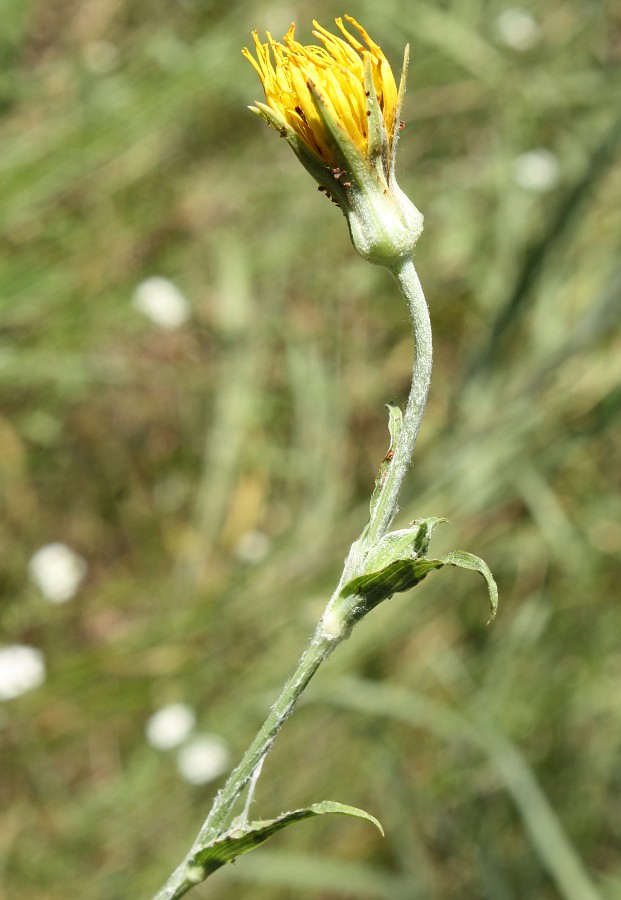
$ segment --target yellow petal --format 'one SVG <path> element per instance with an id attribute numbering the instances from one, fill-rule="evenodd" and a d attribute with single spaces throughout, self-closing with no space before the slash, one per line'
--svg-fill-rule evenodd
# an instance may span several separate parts
<path id="1" fill-rule="evenodd" d="M 303 45 L 295 39 L 295 28 L 292 23 L 281 44 L 267 32 L 268 43 L 261 43 L 256 30 L 253 35 L 256 60 L 246 47 L 242 52 L 254 67 L 262 82 L 267 104 L 279 113 L 312 150 L 328 164 L 335 165 L 334 149 L 308 89 L 309 81 L 317 86 L 351 141 L 363 155 L 368 155 L 367 105 L 364 84 L 365 59 L 370 59 L 374 85 L 389 137 L 393 134 L 398 93 L 392 70 L 380 48 L 356 20 L 346 15 L 346 21 L 356 28 L 362 40 L 350 33 L 339 17 L 335 21 L 342 35 L 335 35 L 313 20 L 314 34 L 324 46 Z"/>

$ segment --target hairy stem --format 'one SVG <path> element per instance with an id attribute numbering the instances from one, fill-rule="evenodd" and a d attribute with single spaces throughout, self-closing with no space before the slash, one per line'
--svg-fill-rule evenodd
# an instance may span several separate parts
<path id="1" fill-rule="evenodd" d="M 408 305 L 415 341 L 415 352 L 411 386 L 407 405 L 403 420 L 403 426 L 395 447 L 374 512 L 363 534 L 362 539 L 366 549 L 372 546 L 387 532 L 398 510 L 398 497 L 403 480 L 411 462 L 413 452 L 425 409 L 430 383 L 432 364 L 432 334 L 428 308 L 418 276 L 412 260 L 408 258 L 392 270 Z"/>
<path id="2" fill-rule="evenodd" d="M 342 586 L 361 571 L 368 551 L 388 530 L 397 511 L 400 487 L 409 466 L 423 415 L 429 387 L 432 359 L 431 330 L 427 306 L 412 259 L 398 262 L 392 271 L 408 304 L 415 340 L 415 351 L 412 383 L 402 428 L 369 521 L 360 538 L 353 544 L 345 563 L 342 576 L 315 632 L 296 669 L 272 707 L 264 723 L 240 762 L 216 797 L 212 808 L 187 856 L 156 895 L 153 900 L 177 900 L 206 876 L 193 863 L 195 854 L 231 827 L 234 809 L 247 785 L 256 783 L 258 772 L 278 733 L 319 666 L 348 634 L 351 627 L 348 606 L 356 603 L 355 596 L 345 601 L 339 599 Z"/>
<path id="3" fill-rule="evenodd" d="M 303 654 L 293 675 L 286 684 L 277 700 L 272 707 L 264 723 L 238 765 L 233 771 L 221 791 L 217 794 L 213 806 L 186 858 L 170 877 L 162 889 L 155 895 L 154 900 L 174 900 L 182 896 L 197 883 L 192 876 L 192 859 L 197 852 L 226 830 L 237 802 L 271 747 L 279 731 L 320 664 L 325 660 L 339 640 L 325 638 L 318 628 L 309 645 Z"/>

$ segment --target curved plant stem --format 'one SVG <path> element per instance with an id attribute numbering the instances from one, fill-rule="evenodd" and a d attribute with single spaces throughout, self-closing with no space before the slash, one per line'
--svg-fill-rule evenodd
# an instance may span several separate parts
<path id="1" fill-rule="evenodd" d="M 411 387 L 401 432 L 393 450 L 393 457 L 387 470 L 382 488 L 372 516 L 363 534 L 363 539 L 368 548 L 387 532 L 398 510 L 398 497 L 402 483 L 412 458 L 414 448 L 426 406 L 432 369 L 432 333 L 427 303 L 412 259 L 407 259 L 393 269 L 393 273 L 407 302 L 415 340 L 415 353 Z"/>
<path id="2" fill-rule="evenodd" d="M 319 666 L 348 634 L 351 627 L 346 603 L 341 600 L 335 613 L 342 586 L 361 572 L 367 552 L 388 530 L 398 508 L 398 494 L 409 465 L 424 411 L 429 387 L 432 358 L 431 328 L 426 302 L 412 260 L 408 259 L 393 267 L 392 271 L 408 303 L 415 339 L 415 351 L 412 384 L 401 431 L 393 449 L 393 456 L 388 466 L 368 523 L 358 541 L 354 543 L 346 560 L 342 576 L 307 648 L 300 659 L 296 669 L 272 707 L 264 723 L 240 762 L 216 797 L 212 808 L 187 856 L 155 896 L 153 900 L 177 900 L 204 878 L 204 873 L 196 872 L 193 863 L 195 854 L 231 827 L 234 809 L 248 784 L 254 786 L 258 772 L 278 733 Z M 355 605 L 355 596 L 347 601 Z"/>
<path id="3" fill-rule="evenodd" d="M 257 769 L 262 763 L 282 726 L 318 667 L 340 641 L 324 636 L 318 628 L 309 645 L 303 654 L 294 673 L 285 686 L 266 719 L 238 766 L 234 769 L 221 791 L 217 794 L 213 806 L 186 858 L 170 877 L 161 890 L 155 895 L 154 900 L 177 900 L 198 883 L 192 876 L 192 860 L 195 854 L 229 827 L 234 807 Z"/>

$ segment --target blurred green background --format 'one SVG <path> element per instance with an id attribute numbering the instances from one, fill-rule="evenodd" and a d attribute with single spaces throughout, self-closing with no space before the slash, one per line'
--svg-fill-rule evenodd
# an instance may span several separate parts
<path id="1" fill-rule="evenodd" d="M 434 324 L 436 355 L 430 402 L 398 521 L 443 514 L 452 522 L 434 536 L 433 553 L 459 547 L 483 555 L 496 574 L 502 598 L 498 620 L 488 629 L 485 586 L 475 574 L 446 570 L 375 610 L 319 674 L 267 763 L 252 813 L 258 818 L 327 798 L 364 807 L 383 821 L 385 840 L 366 823 L 338 818 L 301 824 L 218 873 L 191 896 L 210 898 L 491 898 L 495 900 L 621 898 L 621 607 L 619 603 L 621 348 L 621 5 L 590 0 L 533 0 L 520 9 L 495 0 L 279 3 L 213 0 L 3 0 L 0 30 L 0 217 L 0 360 L 1 644 L 30 646 L 42 652 L 47 676 L 41 686 L 0 703 L 0 897 L 24 899 L 149 897 L 187 850 L 222 779 L 195 785 L 180 773 L 179 748 L 162 751 L 144 733 L 151 716 L 171 703 L 185 703 L 197 718 L 194 735 L 215 734 L 228 746 L 232 765 L 250 740 L 322 611 L 349 545 L 362 528 L 375 471 L 388 446 L 384 402 L 406 398 L 412 349 L 405 308 L 388 274 L 363 263 L 351 248 L 342 215 L 323 198 L 283 141 L 245 108 L 262 94 L 255 74 L 239 53 L 254 27 L 282 36 L 293 19 L 308 43 L 312 16 L 326 25 L 345 11 L 361 20 L 398 70 L 406 41 L 413 51 L 399 164 L 399 182 L 427 218 L 417 257 Z M 54 604 L 33 579 L 33 553 L 55 541 L 67 545 L 88 567 L 75 598 Z"/>

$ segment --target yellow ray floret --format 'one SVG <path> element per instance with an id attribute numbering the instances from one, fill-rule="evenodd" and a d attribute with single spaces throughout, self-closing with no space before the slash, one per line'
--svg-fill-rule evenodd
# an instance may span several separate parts
<path id="1" fill-rule="evenodd" d="M 361 40 L 347 30 L 340 17 L 334 21 L 344 37 L 333 35 L 313 20 L 314 34 L 324 46 L 305 46 L 295 41 L 293 23 L 284 38 L 284 44 L 277 42 L 267 33 L 268 43 L 261 43 L 257 31 L 253 32 L 256 59 L 246 47 L 242 52 L 255 68 L 262 82 L 267 104 L 285 120 L 316 154 L 329 164 L 335 163 L 331 145 L 309 89 L 309 82 L 319 89 L 352 142 L 364 156 L 368 155 L 367 99 L 365 95 L 364 78 L 365 63 L 370 63 L 374 86 L 390 143 L 394 132 L 398 97 L 396 84 L 390 65 L 379 47 L 352 17 L 345 16 L 346 20 L 358 30 Z"/>

